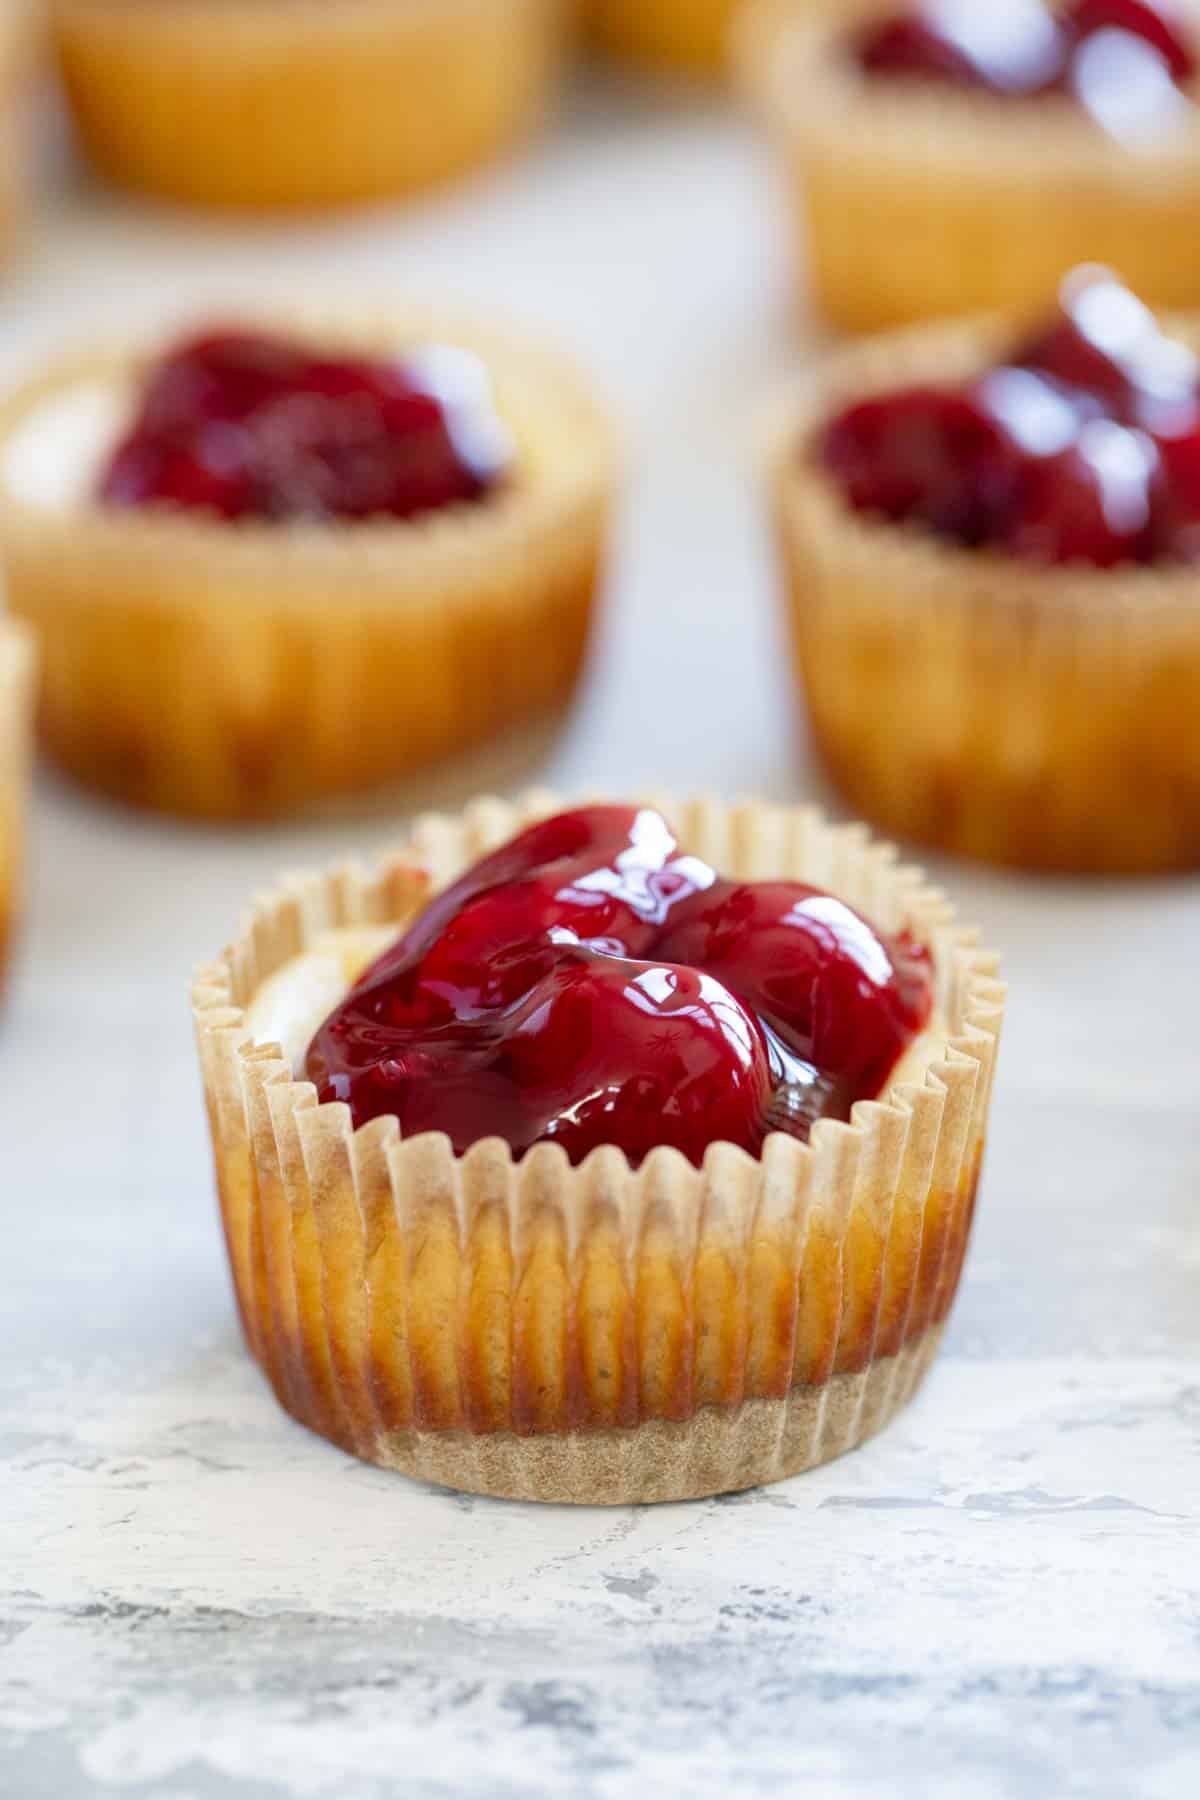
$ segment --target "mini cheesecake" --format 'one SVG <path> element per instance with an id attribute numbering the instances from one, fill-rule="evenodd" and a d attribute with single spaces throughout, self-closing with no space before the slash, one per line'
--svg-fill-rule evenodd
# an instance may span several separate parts
<path id="1" fill-rule="evenodd" d="M 754 0 L 739 36 L 739 61 L 777 153 L 808 293 L 831 323 L 848 330 L 873 330 L 931 316 L 1028 307 L 1048 300 L 1065 270 L 1086 259 L 1113 265 L 1152 304 L 1180 307 L 1200 302 L 1200 249 L 1193 226 L 1200 208 L 1200 12 L 1165 0 L 1008 0 L 1001 6 L 974 0 L 856 0 L 815 9 L 809 0 Z"/>
<path id="2" fill-rule="evenodd" d="M 196 978 L 193 1006 L 228 1249 L 246 1337 L 283 1406 L 304 1424 L 368 1460 L 470 1492 L 590 1504 L 691 1498 L 781 1479 L 854 1447 L 885 1424 L 916 1390 L 932 1359 L 958 1284 L 978 1186 L 1003 999 L 994 961 L 920 877 L 857 828 L 832 828 L 810 810 L 597 804 L 564 812 L 540 795 L 519 807 L 481 801 L 460 818 L 431 818 L 373 874 L 356 867 L 289 883 L 260 904 L 246 933 Z"/>
<path id="3" fill-rule="evenodd" d="M 856 810 L 894 834 L 952 852 L 1044 871 L 1144 875 L 1200 867 L 1200 742 L 1193 726 L 1200 694 L 1200 329 L 1193 318 L 1158 318 L 1107 272 L 1086 268 L 1065 282 L 1058 309 L 1019 325 L 993 320 L 889 334 L 828 355 L 783 402 L 771 427 L 770 478 L 798 668 L 817 747 L 831 776 Z"/>
<path id="4" fill-rule="evenodd" d="M 0 613 L 0 992 L 4 986 L 21 906 L 31 752 L 34 655 L 31 637 L 25 630 Z"/>
<path id="5" fill-rule="evenodd" d="M 12 610 L 36 626 L 43 646 L 42 733 L 50 754 L 80 780 L 133 804 L 204 817 L 265 818 L 375 787 L 510 730 L 556 715 L 569 699 L 586 649 L 617 470 L 613 431 L 582 376 L 554 353 L 435 315 L 404 311 L 355 318 L 223 325 L 156 348 L 90 352 L 60 361 L 0 408 L 0 548 Z"/>
<path id="6" fill-rule="evenodd" d="M 67 94 L 82 142 L 102 174 L 123 185 L 185 203 L 256 209 L 328 207 L 401 195 L 460 174 L 485 161 L 530 130 L 545 109 L 560 67 L 565 30 L 563 0 L 287 0 L 169 0 L 50 0 L 51 22 Z"/>

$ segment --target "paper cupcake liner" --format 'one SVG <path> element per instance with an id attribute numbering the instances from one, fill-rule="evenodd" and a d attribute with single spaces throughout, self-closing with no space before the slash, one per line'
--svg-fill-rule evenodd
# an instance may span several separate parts
<path id="1" fill-rule="evenodd" d="M 32 640 L 26 631 L 0 615 L 0 993 L 4 986 L 20 912 L 30 769 L 34 657 Z"/>
<path id="2" fill-rule="evenodd" d="M 1185 566 L 1044 567 L 994 552 L 960 549 L 923 531 L 855 514 L 821 465 L 813 440 L 822 423 L 853 399 L 919 382 L 954 383 L 994 364 L 1012 329 L 994 321 L 930 327 L 886 336 L 835 353 L 807 375 L 779 409 L 770 432 L 771 481 L 793 637 L 815 740 L 830 773 L 856 811 L 897 836 L 952 852 L 1035 869 L 1083 873 L 1146 874 L 1200 866 L 1200 745 L 1194 724 L 1200 696 L 1200 594 L 1195 571 Z M 1200 346 L 1196 325 L 1171 317 L 1171 334 Z"/>
<path id="3" fill-rule="evenodd" d="M 727 67 L 730 26 L 742 0 L 583 0 L 583 16 L 590 38 L 608 54 L 655 69 L 705 77 L 719 76 Z"/>
<path id="4" fill-rule="evenodd" d="M 145 0 L 51 0 L 52 24 L 72 111 L 86 148 L 100 170 L 118 183 L 184 202 L 247 208 L 328 206 L 402 194 L 460 173 L 487 159 L 533 126 L 545 107 L 559 67 L 564 37 L 563 0 L 293 0 L 283 8 L 274 0 L 173 0 L 170 6 L 145 5 Z"/>
<path id="5" fill-rule="evenodd" d="M 809 1145 L 774 1135 L 758 1161 L 729 1145 L 714 1145 L 700 1170 L 663 1148 L 634 1172 L 618 1149 L 600 1149 L 574 1170 L 557 1147 L 539 1146 L 517 1165 L 506 1145 L 487 1140 L 459 1159 L 440 1135 L 402 1141 L 394 1120 L 352 1131 L 346 1106 L 318 1106 L 314 1087 L 294 1078 L 278 1047 L 250 1042 L 244 1009 L 264 980 L 330 926 L 407 922 L 437 887 L 556 802 L 541 794 L 516 807 L 493 800 L 418 824 L 411 843 L 372 873 L 351 865 L 323 877 L 296 878 L 257 904 L 238 942 L 195 978 L 193 1008 L 227 1242 L 245 1335 L 282 1405 L 299 1420 L 362 1458 L 455 1487 L 517 1498 L 596 1503 L 690 1498 L 776 1480 L 846 1451 L 882 1427 L 913 1394 L 932 1358 L 957 1286 L 978 1186 L 1003 999 L 995 962 L 937 894 L 858 827 L 833 828 L 812 810 L 666 803 L 688 848 L 742 878 L 798 877 L 832 889 L 891 930 L 906 924 L 934 950 L 947 1032 L 924 1081 L 855 1107 L 852 1124 L 819 1123 Z"/>
<path id="6" fill-rule="evenodd" d="M 614 431 L 577 370 L 561 358 L 434 313 L 289 319 L 282 329 L 328 344 L 391 350 L 433 342 L 475 349 L 489 367 L 499 409 L 517 444 L 509 485 L 483 501 L 412 520 L 293 526 L 219 520 L 167 508 L 109 510 L 89 501 L 57 508 L 31 503 L 6 464 L 14 434 L 47 400 L 81 382 L 137 377 L 138 358 L 99 352 L 63 362 L 0 408 L 0 546 L 11 608 L 35 624 L 42 644 L 41 732 L 48 751 L 74 777 L 130 803 L 201 817 L 264 818 L 399 779 L 430 763 L 562 708 L 572 692 L 587 644 L 617 476 Z"/>
<path id="7" fill-rule="evenodd" d="M 1030 307 L 1052 295 L 1064 272 L 1085 260 L 1109 263 L 1150 303 L 1180 307 L 1200 301 L 1200 248 L 1193 225 L 1200 209 L 1200 112 L 1169 136 L 1137 148 L 1124 147 L 1065 99 L 1015 104 L 963 92 L 908 88 L 861 76 L 843 52 L 848 33 L 871 16 L 895 11 L 894 0 L 856 0 L 818 12 L 795 0 L 755 0 L 739 34 L 739 62 L 774 143 L 793 220 L 797 261 L 822 312 L 840 328 L 869 330 L 937 315 Z"/>

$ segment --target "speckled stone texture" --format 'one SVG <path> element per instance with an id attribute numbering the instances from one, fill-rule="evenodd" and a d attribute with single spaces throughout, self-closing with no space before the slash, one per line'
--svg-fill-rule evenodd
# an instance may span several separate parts
<path id="1" fill-rule="evenodd" d="M 977 1231 L 951 1328 L 921 1396 L 883 1435 L 830 1467 L 730 1500 L 601 1513 L 464 1499 L 352 1461 L 285 1419 L 239 1341 L 224 1267 L 183 988 L 192 947 L 219 943 L 247 894 L 278 871 L 395 841 L 398 817 L 229 838 L 129 818 L 47 785 L 40 796 L 34 914 L 0 1033 L 0 1268 L 0 1794 L 7 1800 L 709 1800 L 1187 1800 L 1200 1791 L 1200 1150 L 1197 1139 L 1200 889 L 1194 881 L 1088 888 L 937 865 L 934 875 L 1002 953 L 1012 993 Z M 569 733 L 534 773 L 564 790 L 644 785 L 820 797 L 803 749 L 796 749 L 762 513 L 744 454 L 764 386 L 792 365 L 756 165 L 725 112 L 584 95 L 578 124 L 537 162 L 398 225 L 377 217 L 336 227 L 338 280 L 491 296 L 588 353 L 628 420 L 638 475 L 592 686 Z M 307 229 L 252 237 L 74 199 L 47 222 L 38 267 L 63 279 L 4 290 L 0 374 L 56 339 L 157 318 L 171 297 L 329 279 L 329 238 Z M 504 778 L 479 766 L 419 798 L 441 806 Z"/>

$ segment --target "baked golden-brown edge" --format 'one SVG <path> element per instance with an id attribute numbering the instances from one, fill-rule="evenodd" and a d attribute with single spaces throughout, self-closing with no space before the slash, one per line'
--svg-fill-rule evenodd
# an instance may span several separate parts
<path id="1" fill-rule="evenodd" d="M 894 0 L 848 0 L 845 5 L 816 9 L 806 0 L 753 0 L 738 32 L 738 63 L 774 145 L 795 233 L 796 261 L 821 312 L 839 327 L 862 332 L 939 315 L 1028 307 L 1048 298 L 1065 271 L 1083 260 L 1110 263 L 1149 303 L 1179 307 L 1200 302 L 1200 248 L 1193 225 L 1200 208 L 1200 108 L 1173 133 L 1135 151 L 1117 143 L 1066 100 L 1050 99 L 1020 106 L 963 91 L 873 81 L 859 74 L 841 50 L 849 30 L 871 16 L 894 11 Z"/>
<path id="2" fill-rule="evenodd" d="M 77 779 L 132 804 L 199 817 L 244 819 L 274 816 L 399 779 L 506 730 L 560 711 L 571 694 L 582 663 L 603 568 L 619 458 L 613 426 L 583 376 L 568 359 L 523 340 L 430 310 L 412 308 L 260 320 L 290 335 L 382 353 L 433 342 L 471 349 L 485 361 L 517 451 L 511 480 L 484 501 L 411 520 L 312 525 L 228 522 L 164 507 L 121 511 L 89 501 L 55 510 L 18 491 L 4 462 L 12 437 L 44 402 L 82 382 L 133 377 L 156 351 L 93 351 L 59 361 L 0 406 L 0 551 L 12 610 L 36 626 L 42 645 L 41 735 L 50 754 Z"/>
<path id="3" fill-rule="evenodd" d="M 778 407 L 770 428 L 770 482 L 796 657 L 817 747 L 832 777 L 856 811 L 894 835 L 959 854 L 1041 870 L 1107 874 L 1146 874 L 1200 866 L 1200 745 L 1194 723 L 1200 703 L 1200 584 L 1189 566 L 1043 567 L 995 552 L 960 549 L 922 530 L 855 514 L 821 464 L 815 441 L 822 423 L 853 400 L 912 383 L 953 382 L 990 366 L 1014 338 L 1013 326 L 994 319 L 909 329 L 845 347 L 816 363 Z M 1196 348 L 1200 338 L 1195 322 L 1167 316 L 1164 328 Z"/>
<path id="4" fill-rule="evenodd" d="M 5 983 L 21 905 L 31 756 L 34 650 L 32 638 L 24 628 L 0 614 L 0 995 Z"/>
<path id="5" fill-rule="evenodd" d="M 325 207 L 399 195 L 450 178 L 486 160 L 532 128 L 547 105 L 563 53 L 563 0 L 291 0 L 283 7 L 274 0 L 172 0 L 170 5 L 146 5 L 143 0 L 51 0 L 51 22 L 64 81 L 82 141 L 99 169 L 115 182 L 175 200 L 231 208 Z"/>
<path id="6" fill-rule="evenodd" d="M 582 0 L 583 19 L 591 40 L 610 55 L 654 69 L 710 79 L 719 76 L 727 67 L 730 29 L 741 0 Z"/>
<path id="7" fill-rule="evenodd" d="M 295 878 L 257 903 L 236 943 L 195 977 L 193 1010 L 231 1268 L 246 1337 L 282 1405 L 300 1421 L 363 1458 L 471 1491 L 587 1504 L 679 1499 L 775 1481 L 849 1449 L 883 1426 L 914 1392 L 931 1361 L 957 1287 L 975 1205 L 1003 1006 L 996 961 L 921 877 L 858 827 L 833 827 L 811 809 L 665 802 L 687 847 L 741 877 L 800 876 L 839 892 L 890 929 L 906 924 L 934 950 L 948 1035 L 922 1086 L 897 1087 L 883 1103 L 860 1103 L 850 1124 L 820 1123 L 809 1146 L 776 1135 L 757 1162 L 731 1146 L 713 1146 L 699 1172 L 671 1150 L 656 1151 L 636 1173 L 617 1149 L 600 1150 L 574 1171 L 556 1147 L 540 1146 L 516 1166 L 506 1145 L 485 1141 L 460 1158 L 436 1135 L 401 1142 L 394 1120 L 353 1132 L 345 1106 L 318 1106 L 312 1085 L 296 1080 L 278 1049 L 249 1041 L 244 1008 L 265 978 L 329 926 L 406 921 L 459 870 L 558 801 L 538 793 L 517 806 L 482 800 L 460 817 L 429 817 L 374 871 L 348 865 L 323 877 Z"/>

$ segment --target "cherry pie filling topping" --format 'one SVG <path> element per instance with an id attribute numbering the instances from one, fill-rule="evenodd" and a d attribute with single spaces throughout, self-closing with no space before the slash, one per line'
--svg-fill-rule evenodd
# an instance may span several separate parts
<path id="1" fill-rule="evenodd" d="M 506 433 L 493 409 L 486 368 L 469 352 L 434 345 L 392 361 L 326 354 L 272 336 L 230 331 L 197 336 L 181 344 L 152 369 L 143 387 L 137 416 L 109 459 L 97 485 L 97 498 L 108 506 L 130 508 L 159 503 L 214 513 L 222 519 L 294 520 L 406 518 L 484 499 L 504 480 L 512 456 Z"/>
<path id="2" fill-rule="evenodd" d="M 405 1135 L 445 1132 L 458 1154 L 485 1137 L 503 1138 L 519 1158 L 537 1143 L 558 1143 L 576 1165 L 601 1144 L 619 1146 L 636 1166 L 657 1146 L 672 1146 L 699 1167 L 709 1144 L 722 1140 L 756 1155 L 774 1130 L 805 1138 L 820 1117 L 847 1119 L 856 1100 L 876 1097 L 933 1015 L 934 973 L 930 953 L 906 933 L 886 937 L 840 900 L 801 883 L 729 881 L 681 849 L 665 819 L 652 809 L 606 804 L 569 812 L 534 825 L 467 871 L 378 959 L 320 1028 L 307 1051 L 304 1068 L 323 1101 L 347 1102 L 356 1128 L 378 1117 L 396 1117 Z"/>
<path id="3" fill-rule="evenodd" d="M 951 542 L 972 548 L 990 546 L 1031 561 L 1055 564 L 1081 562 L 1104 568 L 1123 563 L 1200 561 L 1200 370 L 1194 353 L 1161 330 L 1153 314 L 1108 272 L 1086 268 L 1066 279 L 1055 316 L 1002 364 L 959 386 L 918 385 L 868 398 L 841 411 L 824 429 L 819 446 L 823 462 L 854 510 L 923 526 Z"/>
<path id="4" fill-rule="evenodd" d="M 968 88 L 1006 98 L 1032 98 L 1056 93 L 1067 96 L 1117 136 L 1156 134 L 1176 120 L 1197 71 L 1198 49 L 1193 28 L 1171 0 L 1075 0 L 1055 9 L 1040 0 L 928 0 L 869 25 L 854 38 L 852 50 L 859 67 L 872 78 L 925 81 Z"/>

